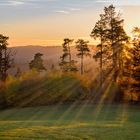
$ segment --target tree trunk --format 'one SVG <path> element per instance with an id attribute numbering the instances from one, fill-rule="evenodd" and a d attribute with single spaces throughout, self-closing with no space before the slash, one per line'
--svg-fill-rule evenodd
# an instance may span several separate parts
<path id="1" fill-rule="evenodd" d="M 71 70 L 71 52 L 69 44 L 68 43 L 68 47 L 69 57 L 69 68 L 68 68 L 70 72 Z"/>
<path id="2" fill-rule="evenodd" d="M 114 30 L 113 29 L 113 20 L 112 22 L 113 16 L 111 12 L 111 20 L 110 18 L 111 22 L 110 20 L 111 28 L 111 43 L 112 51 L 113 59 L 112 57 L 113 60 L 112 61 L 113 65 L 112 63 L 113 71 L 113 80 L 115 83 L 117 79 L 116 76 L 116 54 L 115 50 L 116 50 L 114 45 L 114 41 L 115 39 L 113 35 Z"/>
<path id="3" fill-rule="evenodd" d="M 4 62 L 3 66 L 4 64 L 3 77 L 4 82 L 5 81 L 7 77 L 7 71 L 8 65 L 7 60 L 8 62 L 7 58 L 8 60 L 7 53 L 7 49 L 5 47 L 4 54 Z"/>
<path id="4" fill-rule="evenodd" d="M 0 78 L 2 78 L 2 49 L 0 47 Z"/>
<path id="5" fill-rule="evenodd" d="M 101 51 L 100 64 L 100 85 L 102 88 L 103 80 L 103 70 L 102 72 L 103 68 L 103 61 L 102 63 L 103 59 L 103 55 L 102 57 L 103 53 L 103 43 L 101 38 Z"/>
<path id="6" fill-rule="evenodd" d="M 115 48 L 114 47 L 116 46 L 113 46 L 113 81 L 116 82 L 117 82 L 117 60 L 116 53 L 117 53 Z"/>
<path id="7" fill-rule="evenodd" d="M 68 45 L 69 57 L 69 62 L 71 62 L 71 52 L 69 44 Z"/>
<path id="8" fill-rule="evenodd" d="M 82 76 L 84 72 L 83 67 L 83 53 L 81 56 L 81 74 Z"/>

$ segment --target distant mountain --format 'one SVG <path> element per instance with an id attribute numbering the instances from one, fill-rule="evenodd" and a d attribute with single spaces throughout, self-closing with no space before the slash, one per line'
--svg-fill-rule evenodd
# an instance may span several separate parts
<path id="1" fill-rule="evenodd" d="M 44 55 L 43 58 L 44 59 L 46 60 L 53 59 L 56 61 L 57 57 L 58 59 L 59 57 L 60 56 L 62 52 L 62 48 L 58 46 L 53 46 L 49 47 L 45 46 L 47 47 L 41 46 L 20 46 L 18 47 L 12 47 L 11 49 L 16 52 L 15 59 L 16 62 L 19 63 L 26 63 L 30 62 L 33 58 L 36 52 L 37 53 L 42 53 Z"/>
<path id="2" fill-rule="evenodd" d="M 60 60 L 60 56 L 61 56 L 63 52 L 63 48 L 60 46 L 45 46 L 47 47 L 43 46 L 21 46 L 17 47 L 11 47 L 10 49 L 16 52 L 15 57 L 15 63 L 16 65 L 14 69 L 12 68 L 10 71 L 10 73 L 14 71 L 16 71 L 16 70 L 19 66 L 22 71 L 26 71 L 30 68 L 28 68 L 28 64 L 33 58 L 36 52 L 37 53 L 42 53 L 43 55 L 44 64 L 48 70 L 53 64 L 55 67 L 59 67 L 58 66 Z M 76 55 L 77 52 L 76 51 L 74 47 L 72 47 L 72 51 L 71 49 L 73 55 L 72 55 L 74 60 L 75 58 L 78 62 L 79 60 Z M 86 58 L 85 60 L 85 64 L 95 63 L 93 59 L 91 58 Z M 92 54 L 94 50 L 93 48 L 92 50 L 93 46 L 90 46 Z"/>

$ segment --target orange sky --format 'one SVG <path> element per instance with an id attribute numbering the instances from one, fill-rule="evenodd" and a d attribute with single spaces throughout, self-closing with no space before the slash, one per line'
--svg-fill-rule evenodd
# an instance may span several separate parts
<path id="1" fill-rule="evenodd" d="M 62 6 L 64 7 L 59 6 L 58 10 L 53 7 L 55 10 L 55 12 L 49 13 L 50 12 L 52 7 L 50 6 L 48 10 L 39 9 L 39 7 L 37 7 L 33 9 L 26 9 L 23 7 L 21 7 L 23 3 L 14 3 L 15 9 L 11 9 L 14 7 L 4 7 L 3 6 L 4 10 L 9 10 L 5 16 L 5 18 L 1 13 L 0 15 L 1 19 L 5 19 L 0 23 L 1 29 L 1 33 L 10 37 L 9 44 L 9 46 L 13 46 L 36 45 L 41 45 L 46 46 L 51 45 L 61 45 L 62 43 L 63 38 L 67 37 L 76 39 L 81 38 L 85 38 L 83 39 L 90 40 L 92 44 L 93 42 L 89 36 L 92 29 L 99 18 L 99 14 L 103 13 L 103 7 L 108 4 L 101 4 L 96 6 L 96 5 L 84 7 L 86 5 L 77 6 L 79 4 L 73 2 L 74 4 L 70 6 L 75 8 L 69 8 L 66 3 Z M 123 15 L 122 16 L 125 20 L 125 27 L 126 31 L 130 34 L 131 31 L 134 26 L 139 26 L 140 24 L 140 17 L 139 19 L 137 15 L 139 15 L 140 11 L 140 6 L 138 5 L 127 5 L 119 6 L 118 4 L 117 9 L 121 11 Z M 9 13 L 10 11 L 16 13 Z M 34 13 L 38 11 L 41 13 Z M 53 0 L 56 1 L 62 1 L 60 0 Z M 0 6 L 2 6 L 1 3 L 0 1 Z M 69 4 L 70 4 L 70 0 L 69 0 Z M 22 1 L 26 2 L 25 0 Z M 75 7 L 73 5 L 76 5 Z M 89 4 L 91 3 L 86 3 Z M 36 5 L 37 6 L 40 4 Z M 48 7 L 43 7 L 46 8 Z"/>

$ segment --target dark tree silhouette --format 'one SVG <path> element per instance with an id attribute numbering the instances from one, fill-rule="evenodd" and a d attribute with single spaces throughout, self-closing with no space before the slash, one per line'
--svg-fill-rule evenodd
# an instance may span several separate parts
<path id="1" fill-rule="evenodd" d="M 112 5 L 108 6 L 110 7 L 105 7 L 104 10 L 104 14 L 102 14 L 100 15 L 100 19 L 96 24 L 91 34 L 91 36 L 99 39 L 101 43 L 97 46 L 99 49 L 99 50 L 95 55 L 94 57 L 96 58 L 100 58 L 100 63 L 101 83 L 102 85 L 103 73 L 102 71 L 103 67 L 103 63 L 105 63 L 106 67 L 105 65 L 106 72 L 104 71 L 105 74 L 104 77 L 107 75 L 112 73 L 112 76 L 115 83 L 117 80 L 117 78 L 121 72 L 123 68 L 122 67 L 122 55 L 125 45 L 125 44 L 128 40 L 128 37 L 123 28 L 124 19 L 121 19 L 121 14 L 115 12 L 115 7 Z M 104 56 L 104 61 L 103 58 L 103 54 Z"/>
<path id="2" fill-rule="evenodd" d="M 39 53 L 36 53 L 33 60 L 29 63 L 29 68 L 32 69 L 36 69 L 37 71 L 46 70 L 46 69 L 43 64 L 43 59 L 42 58 L 43 54 Z"/>
<path id="3" fill-rule="evenodd" d="M 5 36 L 1 34 L 0 35 L 0 79 L 2 80 L 6 80 L 8 73 L 7 75 L 7 70 L 11 67 L 14 59 L 13 58 L 14 53 L 9 49 L 7 48 L 8 44 L 8 42 L 7 42 L 9 38 L 10 37 Z"/>
<path id="4" fill-rule="evenodd" d="M 15 77 L 20 77 L 22 75 L 22 71 L 21 71 L 20 67 L 17 67 L 17 71 L 16 72 Z"/>
<path id="5" fill-rule="evenodd" d="M 123 82 L 128 84 L 126 85 L 125 86 L 125 90 L 129 90 L 130 96 L 130 100 L 133 101 L 134 101 L 134 97 L 137 97 L 137 101 L 138 99 L 140 102 L 140 28 L 136 27 L 133 29 L 134 39 L 132 40 L 133 46 L 134 47 L 130 47 L 130 48 L 127 53 L 128 53 L 129 57 L 126 60 L 125 66 L 124 77 L 128 77 L 126 78 L 127 80 Z"/>
<path id="6" fill-rule="evenodd" d="M 132 55 L 133 53 L 132 57 L 133 65 L 133 70 L 132 77 L 134 78 L 135 82 L 132 87 L 133 91 L 134 92 L 138 94 L 139 102 L 140 100 L 140 37 L 139 40 L 135 41 L 137 42 L 134 41 L 134 48 L 132 50 Z"/>
<path id="7" fill-rule="evenodd" d="M 124 48 L 122 47 L 124 47 L 123 43 L 124 44 L 128 41 L 128 37 L 126 33 L 123 28 L 124 22 L 124 21 L 125 20 L 121 19 L 121 15 L 120 13 L 116 13 L 115 11 L 115 7 L 112 5 L 108 6 L 110 7 L 105 7 L 104 11 L 105 13 L 105 15 L 104 15 L 106 19 L 107 23 L 107 27 L 106 34 L 107 39 L 109 42 L 110 46 L 112 50 L 112 63 L 113 75 L 113 79 L 115 83 L 117 81 L 118 76 L 121 71 L 122 66 L 120 62 L 121 62 L 121 55 Z"/>
<path id="8" fill-rule="evenodd" d="M 76 41 L 76 48 L 78 52 L 77 56 L 80 57 L 81 61 L 81 76 L 84 72 L 84 56 L 90 56 L 90 49 L 88 47 L 88 41 L 84 41 L 83 39 L 78 39 L 80 40 Z"/>
<path id="9" fill-rule="evenodd" d="M 91 33 L 91 37 L 93 37 L 95 39 L 100 40 L 100 44 L 97 45 L 97 49 L 98 47 L 96 54 L 92 57 L 96 60 L 100 59 L 100 86 L 102 86 L 103 82 L 103 54 L 105 54 L 105 50 L 106 46 L 105 48 L 106 38 L 106 27 L 107 29 L 106 24 L 105 16 L 102 14 L 100 16 L 100 20 L 97 22 L 96 22 L 95 26 L 92 31 Z"/>
<path id="10" fill-rule="evenodd" d="M 63 55 L 60 57 L 61 61 L 59 64 L 63 72 L 68 72 L 75 71 L 73 72 L 77 71 L 76 65 L 76 61 L 74 60 L 72 60 L 71 47 L 72 42 L 73 44 L 73 39 L 65 38 L 64 41 L 63 45 L 62 43 L 63 51 Z"/>

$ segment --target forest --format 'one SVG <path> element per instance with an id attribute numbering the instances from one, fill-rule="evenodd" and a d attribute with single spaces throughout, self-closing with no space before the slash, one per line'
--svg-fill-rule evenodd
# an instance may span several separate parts
<path id="1" fill-rule="evenodd" d="M 1 107 L 16 106 L 34 106 L 54 104 L 58 102 L 64 103 L 78 101 L 80 102 L 87 101 L 94 103 L 127 103 L 138 104 L 140 101 L 140 27 L 134 27 L 132 31 L 133 35 L 132 37 L 127 35 L 124 29 L 124 19 L 121 18 L 121 13 L 115 11 L 115 7 L 112 5 L 104 8 L 104 13 L 99 15 L 99 19 L 93 27 L 93 29 L 90 34 L 91 38 L 98 41 L 98 44 L 92 48 L 89 46 L 89 42 L 79 38 L 76 42 L 74 39 L 65 38 L 62 45 L 63 53 L 60 57 L 59 64 L 60 69 L 56 69 L 53 64 L 50 72 L 49 73 L 43 64 L 42 54 L 38 52 L 35 55 L 33 60 L 29 64 L 30 71 L 25 73 L 21 72 L 20 68 L 17 69 L 16 76 L 8 75 L 8 69 L 14 65 L 14 52 L 8 49 L 8 39 L 10 38 L 1 34 L 0 37 L 0 75 L 1 79 L 0 90 L 0 101 Z M 85 73 L 84 70 L 84 61 L 85 57 L 96 60 L 98 67 L 98 72 L 94 73 L 95 69 L 94 67 L 89 71 Z M 71 51 L 72 47 L 75 47 L 79 61 L 77 65 L 77 61 L 73 59 L 73 55 Z M 42 71 L 45 71 L 45 75 L 41 76 Z M 94 54 L 91 53 L 91 49 L 95 50 Z M 42 98 L 45 99 L 42 102 Z"/>

